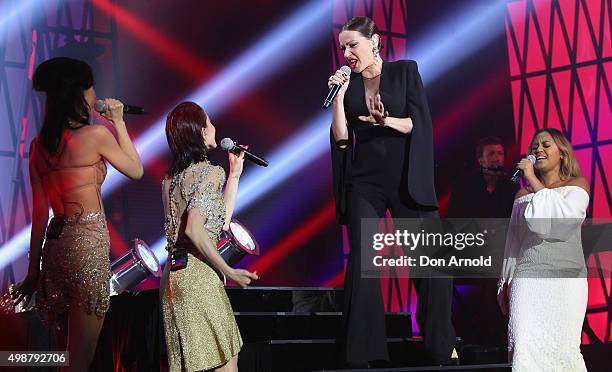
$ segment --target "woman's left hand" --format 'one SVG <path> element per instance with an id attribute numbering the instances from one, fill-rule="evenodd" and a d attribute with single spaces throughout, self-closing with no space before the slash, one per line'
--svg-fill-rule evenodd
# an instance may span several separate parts
<path id="1" fill-rule="evenodd" d="M 368 99 L 368 108 L 371 116 L 359 116 L 358 119 L 362 121 L 371 123 L 375 125 L 380 125 L 384 126 L 386 119 L 389 115 L 388 111 L 385 111 L 384 105 L 381 98 L 380 93 Z"/>
<path id="2" fill-rule="evenodd" d="M 243 169 L 244 157 L 244 151 L 241 151 L 239 155 L 237 155 L 229 150 L 228 155 L 229 153 L 230 176 L 236 178 L 240 177 L 242 173 Z M 240 145 L 246 149 L 248 149 L 248 145 Z"/>

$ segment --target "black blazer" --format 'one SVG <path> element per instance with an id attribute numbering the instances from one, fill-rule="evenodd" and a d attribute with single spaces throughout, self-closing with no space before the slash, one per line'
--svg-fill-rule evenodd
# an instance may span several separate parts
<path id="1" fill-rule="evenodd" d="M 413 131 L 408 135 L 410 148 L 407 175 L 407 182 L 408 194 L 417 206 L 427 210 L 437 209 L 438 205 L 434 185 L 433 133 L 431 117 L 426 96 L 416 62 L 411 60 L 403 60 L 394 62 L 384 62 L 380 90 L 384 102 L 385 95 L 405 95 L 407 116 L 413 120 Z M 348 146 L 342 150 L 335 142 L 330 130 L 330 137 L 333 177 L 333 189 L 336 206 L 336 216 L 339 224 L 346 224 L 346 184 L 355 148 L 354 132 L 352 126 L 352 118 L 347 112 L 347 120 L 349 136 Z M 358 94 L 363 95 L 360 74 L 351 74 L 351 83 L 345 95 Z"/>

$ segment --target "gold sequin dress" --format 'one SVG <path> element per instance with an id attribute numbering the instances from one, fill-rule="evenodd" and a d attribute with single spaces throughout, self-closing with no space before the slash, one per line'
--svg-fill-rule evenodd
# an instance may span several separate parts
<path id="1" fill-rule="evenodd" d="M 216 246 L 225 220 L 225 206 L 221 191 L 226 177 L 223 168 L 211 165 L 208 161 L 193 164 L 170 180 L 169 194 L 165 225 L 169 252 L 178 247 L 187 246 L 189 250 L 187 268 L 175 271 L 168 270 L 170 265 L 166 264 L 162 278 L 160 289 L 169 366 L 170 371 L 201 371 L 216 368 L 226 363 L 241 350 L 242 341 L 221 276 L 209 265 L 203 259 L 184 234 L 184 225 L 188 211 L 197 208 L 206 221 L 203 228 Z"/>
<path id="2" fill-rule="evenodd" d="M 110 252 L 110 240 L 101 198 L 100 189 L 106 174 L 105 161 L 101 160 L 92 165 L 76 167 L 61 167 L 53 166 L 41 180 L 53 205 L 56 215 L 62 215 L 66 205 L 78 205 L 82 207 L 83 198 L 88 197 L 93 200 L 97 210 L 87 210 L 64 218 L 65 222 L 58 237 L 51 238 L 47 236 L 42 251 L 42 263 L 40 279 L 36 293 L 36 308 L 43 322 L 48 326 L 55 327 L 68 312 L 71 305 L 77 305 L 88 314 L 94 314 L 101 319 L 109 308 Z"/>

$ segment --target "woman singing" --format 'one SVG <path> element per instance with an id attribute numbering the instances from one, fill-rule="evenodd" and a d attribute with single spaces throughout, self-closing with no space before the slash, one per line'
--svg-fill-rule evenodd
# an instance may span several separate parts
<path id="1" fill-rule="evenodd" d="M 432 125 L 426 97 L 416 63 L 412 61 L 383 62 L 379 53 L 382 46 L 377 26 L 368 17 L 356 17 L 345 23 L 339 35 L 339 42 L 348 65 L 352 71 L 350 78 L 339 70 L 329 78 L 329 86 L 342 85 L 333 105 L 333 116 L 331 128 L 333 170 L 337 217 L 340 223 L 347 225 L 351 250 L 349 256 L 345 279 L 344 339 L 346 360 L 349 366 L 365 366 L 376 360 L 388 360 L 383 303 L 378 278 L 365 279 L 360 274 L 362 259 L 360 249 L 361 229 L 361 219 L 366 218 L 382 218 L 388 208 L 393 218 L 438 218 L 437 205 L 433 179 L 433 152 Z M 455 340 L 450 313 L 452 289 L 452 281 L 444 279 L 422 279 L 416 281 L 418 300 L 417 320 L 425 341 L 425 346 L 433 363 L 442 364 L 449 363 Z"/>
<path id="2" fill-rule="evenodd" d="M 66 335 L 70 366 L 65 370 L 84 371 L 88 369 L 94 354 L 104 317 L 109 305 L 109 280 L 110 276 L 109 239 L 100 189 L 106 174 L 105 160 L 131 179 L 140 179 L 144 173 L 141 161 L 128 135 L 123 118 L 123 105 L 115 99 L 106 99 L 108 110 L 103 114 L 114 126 L 117 138 L 103 125 L 89 125 L 91 109 L 96 99 L 91 68 L 86 62 L 67 58 L 54 58 L 40 64 L 33 75 L 33 88 L 46 93 L 45 115 L 40 133 L 31 144 L 29 169 L 33 198 L 32 225 L 28 274 L 16 293 L 16 301 L 28 302 L 33 292 L 37 291 L 36 306 L 44 323 L 53 327 L 56 332 L 57 346 L 66 350 Z M 49 204 L 53 211 L 53 217 L 47 227 Z"/>
<path id="3" fill-rule="evenodd" d="M 547 128 L 537 131 L 530 145 L 529 153 L 536 157 L 535 164 L 526 159 L 521 160 L 518 164 L 528 185 L 517 193 L 507 236 L 502 277 L 499 283 L 498 300 L 504 313 L 509 315 L 509 358 L 512 362 L 513 371 L 587 371 L 580 350 L 581 332 L 587 304 L 588 290 L 584 257 L 581 240 L 581 228 L 589 203 L 589 187 L 586 179 L 580 176 L 579 168 L 571 145 L 561 132 L 555 129 Z"/>
<path id="4" fill-rule="evenodd" d="M 207 158 L 207 151 L 216 148 L 215 127 L 203 109 L 193 102 L 183 102 L 173 109 L 166 120 L 166 136 L 172 155 L 172 161 L 167 175 L 162 184 L 166 234 L 170 259 L 164 270 L 160 290 L 170 371 L 198 371 L 202 370 L 237 371 L 237 356 L 242 344 L 241 338 L 223 282 L 224 275 L 244 288 L 259 277 L 255 274 L 241 269 L 234 269 L 227 265 L 216 249 L 221 231 L 228 229 L 235 205 L 239 179 L 243 169 L 244 153 L 239 156 L 229 153 L 230 173 L 222 196 L 221 191 L 226 176 L 222 167 L 211 165 Z M 187 267 L 174 270 L 171 262 L 182 260 L 185 255 L 187 259 Z"/>

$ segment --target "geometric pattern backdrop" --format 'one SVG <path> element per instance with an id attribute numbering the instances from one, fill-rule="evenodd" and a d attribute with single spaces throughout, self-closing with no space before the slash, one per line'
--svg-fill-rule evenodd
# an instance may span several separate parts
<path id="1" fill-rule="evenodd" d="M 510 1 L 507 5 L 507 40 L 516 136 L 521 154 L 525 154 L 534 132 L 540 128 L 556 128 L 563 132 L 574 146 L 583 176 L 587 178 L 591 186 L 591 196 L 588 218 L 612 218 L 612 196 L 609 182 L 612 177 L 612 98 L 610 82 L 612 75 L 611 2 L 607 0 L 538 0 Z M 611 279 L 603 276 L 599 278 L 589 278 L 589 303 L 583 336 L 583 343 L 612 341 L 610 333 Z M 598 260 L 607 253 L 590 255 L 589 261 Z"/>

